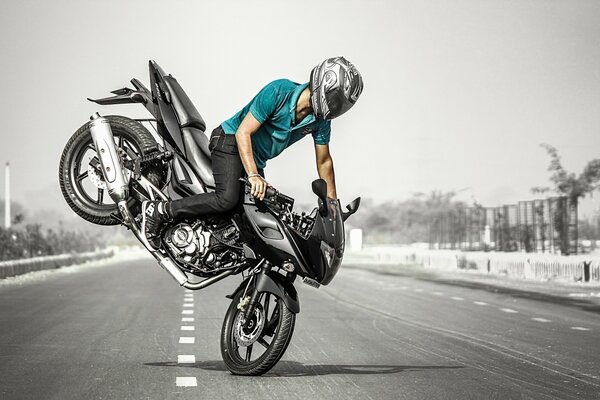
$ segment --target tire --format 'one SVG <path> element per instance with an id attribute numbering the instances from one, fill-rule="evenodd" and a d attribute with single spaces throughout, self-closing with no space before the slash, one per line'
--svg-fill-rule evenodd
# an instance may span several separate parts
<path id="1" fill-rule="evenodd" d="M 90 128 L 90 121 L 79 128 L 71 137 L 64 148 L 59 165 L 59 182 L 62 193 L 67 203 L 74 212 L 87 221 L 100 225 L 118 225 L 120 215 L 117 205 L 108 198 L 108 192 L 106 196 L 108 205 L 103 202 L 105 194 L 97 187 L 97 200 L 92 199 L 84 188 L 93 188 L 98 181 L 103 182 L 101 172 L 92 177 L 86 172 L 81 173 L 81 168 L 86 166 L 84 157 L 94 157 L 95 153 Z M 136 121 L 122 116 L 105 116 L 109 121 L 113 134 L 117 140 L 123 140 L 123 145 L 138 155 L 145 155 L 158 150 L 156 142 L 151 134 L 143 125 Z M 154 166 L 146 170 L 142 170 L 143 175 L 159 187 L 163 187 L 166 176 L 166 172 L 159 166 Z M 127 202 L 134 214 L 139 212 L 139 206 L 133 198 Z"/>
<path id="2" fill-rule="evenodd" d="M 221 334 L 221 352 L 224 362 L 231 373 L 235 375 L 248 375 L 255 376 L 264 374 L 276 365 L 285 352 L 291 340 L 295 324 L 295 315 L 284 304 L 283 300 L 270 293 L 261 293 L 258 306 L 264 314 L 265 302 L 271 305 L 267 308 L 267 314 L 271 314 L 271 320 L 276 320 L 269 322 L 269 315 L 265 318 L 266 322 L 257 334 L 259 338 L 250 346 L 251 350 L 255 346 L 266 350 L 254 360 L 246 361 L 240 353 L 240 347 L 235 337 L 236 319 L 242 317 L 242 312 L 237 308 L 244 291 L 239 291 L 233 299 L 227 311 L 224 321 Z M 271 343 L 266 342 L 266 336 L 271 336 Z M 264 344 L 259 343 L 262 338 Z M 273 307 L 272 314 L 270 308 Z"/>

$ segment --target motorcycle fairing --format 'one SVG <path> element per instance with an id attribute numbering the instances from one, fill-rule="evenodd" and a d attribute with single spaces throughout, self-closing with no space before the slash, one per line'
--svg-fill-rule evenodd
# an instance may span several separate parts
<path id="1" fill-rule="evenodd" d="M 292 262 L 297 268 L 296 272 L 299 276 L 310 278 L 323 285 L 328 285 L 340 269 L 344 248 L 344 235 L 343 216 L 339 203 L 327 204 L 325 214 L 317 213 L 312 230 L 306 238 L 281 222 L 268 207 L 261 202 L 254 202 L 248 193 L 245 193 L 244 198 L 242 218 L 248 222 L 241 224 L 242 230 L 251 230 L 243 235 L 252 248 L 276 265 L 281 265 L 284 261 Z M 278 233 L 276 237 L 272 232 Z"/>
<path id="2" fill-rule="evenodd" d="M 329 205 L 327 215 L 323 216 L 318 212 L 312 231 L 306 239 L 294 231 L 290 229 L 293 240 L 299 245 L 300 253 L 306 255 L 310 273 L 309 277 L 324 285 L 328 285 L 340 269 L 345 243 L 345 236 L 341 210 L 338 203 L 336 206 Z"/>
<path id="3" fill-rule="evenodd" d="M 310 276 L 309 267 L 306 262 L 304 257 L 293 239 L 287 226 L 278 220 L 270 209 L 261 202 L 255 202 L 251 197 L 248 191 L 244 192 L 242 206 L 243 212 L 239 213 L 237 217 L 237 222 L 244 240 L 249 244 L 251 248 L 259 253 L 275 265 L 280 265 L 285 261 L 292 262 L 298 269 L 297 273 L 302 276 Z"/>

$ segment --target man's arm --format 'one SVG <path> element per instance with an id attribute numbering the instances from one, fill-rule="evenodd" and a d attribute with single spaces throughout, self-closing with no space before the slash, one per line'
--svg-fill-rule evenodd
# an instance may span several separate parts
<path id="1" fill-rule="evenodd" d="M 330 153 L 328 144 L 315 144 L 315 148 L 316 162 L 318 174 L 320 178 L 325 180 L 327 184 L 327 196 L 333 199 L 337 199 L 337 198 L 334 169 L 333 165 L 333 161 Z"/>
<path id="2" fill-rule="evenodd" d="M 257 176 L 258 170 L 253 155 L 251 136 L 260 128 L 261 124 L 253 115 L 250 111 L 249 111 L 237 129 L 235 136 L 241 160 L 248 176 L 253 176 L 248 179 L 252 186 L 251 193 L 255 198 L 263 199 L 268 185 L 266 181 L 259 176 Z"/>

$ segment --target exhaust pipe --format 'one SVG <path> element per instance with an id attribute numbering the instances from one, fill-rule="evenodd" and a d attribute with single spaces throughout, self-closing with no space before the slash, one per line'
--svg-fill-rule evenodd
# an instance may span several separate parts
<path id="1" fill-rule="evenodd" d="M 147 241 L 141 236 L 141 231 L 129 209 L 127 202 L 129 195 L 129 177 L 125 175 L 121 158 L 117 152 L 111 128 L 108 119 L 96 113 L 90 117 L 91 121 L 90 127 L 91 133 L 109 194 L 112 200 L 117 204 L 125 225 L 130 228 L 137 238 L 155 258 L 161 267 L 171 275 L 178 283 L 181 286 L 188 284 L 188 278 L 184 272 L 169 258 L 148 246 Z"/>
<path id="2" fill-rule="evenodd" d="M 102 174 L 105 180 L 110 197 L 117 204 L 128 199 L 129 192 L 128 181 L 124 174 L 121 158 L 117 152 L 114 142 L 114 137 L 108 119 L 102 117 L 96 112 L 91 118 L 90 130 L 101 166 L 102 170 Z"/>

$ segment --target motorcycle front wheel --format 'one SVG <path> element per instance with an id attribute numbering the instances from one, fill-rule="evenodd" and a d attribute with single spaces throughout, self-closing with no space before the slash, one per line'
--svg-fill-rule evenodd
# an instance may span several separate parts
<path id="1" fill-rule="evenodd" d="M 243 295 L 243 291 L 239 291 L 232 301 L 225 317 L 221 334 L 221 351 L 223 359 L 230 372 L 236 375 L 250 375 L 255 376 L 264 374 L 276 365 L 285 352 L 290 342 L 293 333 L 295 322 L 295 315 L 285 305 L 282 299 L 270 293 L 265 292 L 260 295 L 256 308 L 248 324 L 245 324 L 244 313 L 237 308 Z"/>

